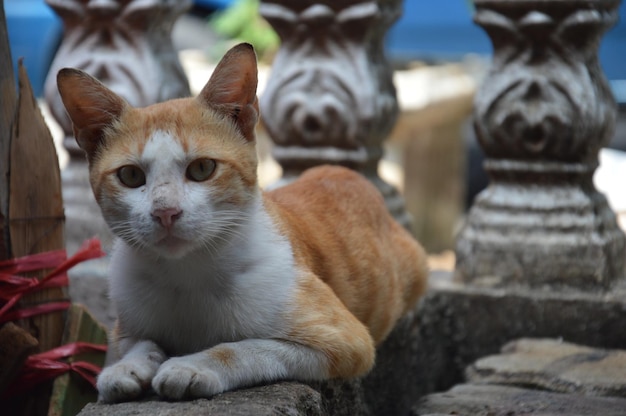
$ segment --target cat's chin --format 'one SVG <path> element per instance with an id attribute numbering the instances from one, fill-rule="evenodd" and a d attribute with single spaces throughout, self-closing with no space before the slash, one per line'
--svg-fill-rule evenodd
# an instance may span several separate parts
<path id="1" fill-rule="evenodd" d="M 183 257 L 191 251 L 193 250 L 193 246 L 191 242 L 187 240 L 179 238 L 174 236 L 169 235 L 159 240 L 153 245 L 153 249 L 160 255 L 167 258 L 177 259 Z"/>

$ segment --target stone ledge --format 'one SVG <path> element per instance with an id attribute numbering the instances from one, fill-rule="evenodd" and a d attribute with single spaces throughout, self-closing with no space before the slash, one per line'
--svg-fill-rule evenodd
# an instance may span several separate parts
<path id="1" fill-rule="evenodd" d="M 440 274 L 430 281 L 430 289 L 417 310 L 419 332 L 416 338 L 418 356 L 414 358 L 419 373 L 416 377 L 418 386 L 415 397 L 446 390 L 463 381 L 466 367 L 480 358 L 498 353 L 503 345 L 522 337 L 541 338 L 555 338 L 592 347 L 619 349 L 626 348 L 626 333 L 623 329 L 626 318 L 626 297 L 622 288 L 603 293 L 570 292 L 545 290 L 499 289 L 463 285 L 453 282 L 451 274 Z"/>
<path id="2" fill-rule="evenodd" d="M 469 367 L 466 372 L 468 381 L 477 384 L 514 385 L 565 393 L 574 393 L 597 396 L 626 396 L 626 351 L 591 348 L 550 339 L 522 339 L 506 345 L 502 350 L 502 354 L 487 357 L 479 360 Z"/>
<path id="3" fill-rule="evenodd" d="M 609 397 L 591 397 L 574 394 L 565 394 L 523 389 L 519 388 L 488 385 L 476 385 L 467 384 L 456 386 L 448 392 L 430 395 L 422 399 L 412 412 L 412 416 L 457 415 L 488 416 L 513 416 L 518 415 L 553 416 L 561 415 L 574 416 L 623 416 L 626 408 L 626 399 Z"/>
<path id="4" fill-rule="evenodd" d="M 97 403 L 89 404 L 80 412 L 79 416 L 178 416 L 215 416 L 219 415 L 242 416 L 256 415 L 261 416 L 279 415 L 292 416 L 320 416 L 325 414 L 322 409 L 322 403 L 320 394 L 312 388 L 305 385 L 293 382 L 284 382 L 275 384 L 220 394 L 209 400 L 203 399 L 184 402 L 170 402 L 155 400 L 139 401 L 108 405 Z"/>

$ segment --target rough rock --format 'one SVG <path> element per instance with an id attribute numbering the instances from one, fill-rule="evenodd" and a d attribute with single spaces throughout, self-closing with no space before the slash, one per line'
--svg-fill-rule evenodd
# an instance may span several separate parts
<path id="1" fill-rule="evenodd" d="M 447 392 L 429 395 L 421 400 L 412 412 L 413 416 L 454 415 L 491 416 L 515 416 L 519 415 L 550 416 L 564 415 L 571 416 L 624 416 L 626 407 L 626 399 L 610 397 L 592 397 L 575 394 L 565 394 L 509 387 L 489 385 L 459 385 Z"/>
<path id="2" fill-rule="evenodd" d="M 97 403 L 89 404 L 80 412 L 78 416 L 181 416 L 209 416 L 213 415 L 246 416 L 252 415 L 261 416 L 267 415 L 302 416 L 317 416 L 325 414 L 322 409 L 320 394 L 308 386 L 297 383 L 284 382 L 275 384 L 220 394 L 209 400 L 204 399 L 182 402 L 169 402 L 157 400 L 138 401 L 109 405 Z"/>
<path id="3" fill-rule="evenodd" d="M 506 385 L 515 385 L 558 392 L 600 396 L 617 396 L 626 397 L 626 350 L 608 350 L 586 347 L 551 339 L 522 339 L 503 346 L 502 354 L 490 356 L 479 360 L 468 368 L 466 374 L 469 382 Z"/>
<path id="4" fill-rule="evenodd" d="M 416 325 L 418 332 L 414 340 L 417 352 L 414 367 L 418 373 L 411 382 L 418 385 L 415 398 L 431 393 L 444 391 L 463 381 L 466 367 L 480 358 L 498 353 L 503 345 L 520 338 L 556 338 L 565 341 L 599 348 L 626 349 L 626 333 L 623 329 L 626 318 L 626 293 L 622 287 L 615 287 L 606 292 L 586 293 L 579 291 L 561 291 L 534 289 L 502 289 L 464 285 L 453 281 L 451 275 L 440 275 L 431 279 L 431 288 L 418 308 Z"/>

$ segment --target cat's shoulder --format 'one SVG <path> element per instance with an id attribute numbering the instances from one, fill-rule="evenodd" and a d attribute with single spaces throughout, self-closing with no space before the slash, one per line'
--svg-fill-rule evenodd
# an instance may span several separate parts
<path id="1" fill-rule="evenodd" d="M 268 198 L 275 201 L 282 202 L 297 200 L 320 200 L 339 199 L 353 204 L 359 201 L 367 200 L 377 205 L 385 205 L 382 196 L 375 186 L 361 174 L 348 168 L 331 165 L 322 165 L 307 170 L 294 182 L 266 193 Z"/>
<path id="2" fill-rule="evenodd" d="M 300 178 L 304 180 L 318 178 L 330 178 L 354 180 L 360 181 L 365 179 L 361 174 L 351 169 L 342 166 L 334 165 L 322 165 L 318 166 L 305 170 Z"/>
<path id="3" fill-rule="evenodd" d="M 345 184 L 355 185 L 360 187 L 373 188 L 373 185 L 361 174 L 351 169 L 345 167 L 333 165 L 323 165 L 307 169 L 298 180 L 302 182 L 317 182 L 324 185 Z"/>
<path id="4" fill-rule="evenodd" d="M 284 232 L 291 235 L 296 229 L 301 231 L 298 238 L 311 240 L 311 233 L 343 233 L 348 229 L 365 227 L 381 231 L 390 227 L 395 229 L 394 222 L 386 207 L 383 197 L 379 191 L 371 182 L 358 172 L 338 166 L 321 166 L 307 170 L 294 182 L 264 194 L 264 202 L 267 211 Z"/>

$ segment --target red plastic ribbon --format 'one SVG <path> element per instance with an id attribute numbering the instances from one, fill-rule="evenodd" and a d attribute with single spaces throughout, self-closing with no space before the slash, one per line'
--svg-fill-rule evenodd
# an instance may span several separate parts
<path id="1" fill-rule="evenodd" d="M 50 303 L 20 310 L 9 313 L 10 309 L 26 294 L 47 288 L 68 286 L 69 282 L 66 272 L 72 267 L 81 262 L 92 259 L 101 257 L 105 255 L 98 239 L 90 239 L 84 243 L 78 251 L 70 258 L 66 260 L 66 254 L 64 250 L 57 250 L 18 258 L 0 262 L 0 300 L 7 301 L 0 309 L 0 323 L 65 309 L 69 306 L 69 302 L 62 302 Z M 17 273 L 30 272 L 53 267 L 55 269 L 42 279 L 19 277 Z"/>
<path id="2" fill-rule="evenodd" d="M 43 314 L 67 310 L 71 305 L 71 301 L 64 301 L 60 302 L 52 302 L 39 305 L 27 308 L 24 308 L 11 311 L 8 312 L 1 317 L 0 318 L 0 322 L 7 322 L 14 321 L 20 319 L 24 319 Z"/>
<path id="3" fill-rule="evenodd" d="M 72 257 L 67 259 L 65 250 L 58 250 L 22 257 L 0 262 L 0 301 L 7 301 L 0 309 L 0 323 L 31 317 L 37 315 L 69 309 L 70 301 L 51 302 L 27 308 L 11 310 L 24 295 L 47 288 L 68 286 L 69 282 L 66 272 L 72 267 L 84 261 L 104 256 L 99 240 L 94 238 L 86 241 Z M 29 356 L 23 364 L 19 378 L 4 392 L 3 397 L 24 393 L 36 385 L 71 371 L 76 373 L 89 382 L 95 388 L 96 377 L 101 371 L 100 367 L 84 361 L 72 362 L 61 361 L 71 356 L 87 352 L 106 352 L 107 346 L 78 342 L 58 347 L 46 352 Z M 22 277 L 16 274 L 54 268 L 42 279 Z"/>
<path id="4" fill-rule="evenodd" d="M 81 361 L 73 362 L 59 361 L 74 355 L 89 352 L 106 352 L 107 347 L 103 345 L 92 344 L 83 342 L 76 342 L 61 346 L 46 352 L 29 356 L 25 362 L 19 377 L 4 393 L 3 397 L 7 398 L 11 396 L 22 394 L 43 382 L 57 377 L 71 371 L 75 372 L 88 382 L 95 388 L 96 386 L 96 377 L 100 373 L 101 368 L 91 363 Z"/>

